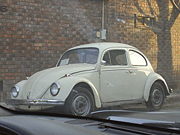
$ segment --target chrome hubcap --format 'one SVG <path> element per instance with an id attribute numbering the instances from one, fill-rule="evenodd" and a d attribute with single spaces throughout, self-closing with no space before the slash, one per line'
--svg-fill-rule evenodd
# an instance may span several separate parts
<path id="1" fill-rule="evenodd" d="M 74 100 L 72 104 L 72 105 L 75 115 L 79 115 L 84 116 L 88 114 L 90 110 L 90 103 L 89 98 L 88 98 L 84 96 L 80 96 L 82 95 L 78 96 L 74 99 Z"/>
<path id="2" fill-rule="evenodd" d="M 163 94 L 161 90 L 157 89 L 155 89 L 152 94 L 152 102 L 155 106 L 159 106 L 163 101 Z"/>

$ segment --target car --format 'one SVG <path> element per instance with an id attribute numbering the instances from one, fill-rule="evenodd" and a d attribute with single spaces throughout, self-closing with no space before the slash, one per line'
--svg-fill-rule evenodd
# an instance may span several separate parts
<path id="1" fill-rule="evenodd" d="M 172 92 L 169 88 L 164 78 L 160 74 L 155 73 L 149 61 L 144 54 L 135 47 L 126 44 L 107 42 L 103 42 L 99 43 L 94 43 L 77 46 L 66 51 L 59 60 L 55 67 L 40 71 L 34 74 L 26 80 L 23 80 L 14 85 L 11 90 L 11 98 L 6 101 L 7 105 L 11 105 L 17 109 L 30 110 L 40 110 L 62 105 L 64 111 L 72 115 L 85 116 L 89 115 L 91 112 L 104 107 L 117 106 L 122 104 L 139 103 L 146 103 L 147 108 L 151 110 L 157 110 L 161 108 L 166 97 Z"/>

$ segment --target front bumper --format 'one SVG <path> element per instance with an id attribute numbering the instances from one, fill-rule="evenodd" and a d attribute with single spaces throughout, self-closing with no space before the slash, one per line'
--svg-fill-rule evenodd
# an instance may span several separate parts
<path id="1" fill-rule="evenodd" d="M 51 110 L 51 112 L 54 108 L 56 111 L 57 107 L 58 109 L 62 109 L 63 105 L 64 107 L 64 102 L 62 101 L 57 100 L 41 99 L 7 99 L 5 102 L 6 107 L 14 110 L 18 110 L 33 111 L 40 111 L 47 110 L 45 111 Z"/>
<path id="2" fill-rule="evenodd" d="M 6 99 L 6 104 L 9 105 L 16 106 L 20 105 L 35 106 L 55 106 L 64 105 L 64 102 L 63 101 L 55 100 L 41 99 L 26 99 L 28 100 L 24 99 L 8 99 L 7 101 Z"/>

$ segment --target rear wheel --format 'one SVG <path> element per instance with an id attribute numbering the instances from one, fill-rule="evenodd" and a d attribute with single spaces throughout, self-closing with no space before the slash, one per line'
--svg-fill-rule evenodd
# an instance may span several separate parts
<path id="1" fill-rule="evenodd" d="M 148 101 L 146 103 L 148 110 L 152 111 L 157 110 L 159 110 L 162 106 L 164 102 L 165 97 L 164 88 L 161 83 L 157 82 L 156 82 L 152 85 Z"/>
<path id="2" fill-rule="evenodd" d="M 65 106 L 66 112 L 69 114 L 80 116 L 86 116 L 88 115 L 93 111 L 94 107 L 94 103 L 93 96 L 89 90 L 85 88 L 79 87 L 78 87 L 74 89 L 73 90 L 70 95 L 66 101 Z"/>

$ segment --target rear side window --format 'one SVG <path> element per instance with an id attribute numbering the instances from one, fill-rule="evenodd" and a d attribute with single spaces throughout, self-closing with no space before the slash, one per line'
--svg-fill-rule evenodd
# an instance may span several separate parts
<path id="1" fill-rule="evenodd" d="M 135 51 L 131 51 L 133 50 L 129 51 L 130 60 L 132 65 L 135 66 L 146 66 L 147 64 L 147 62 L 143 56 L 139 53 Z"/>

